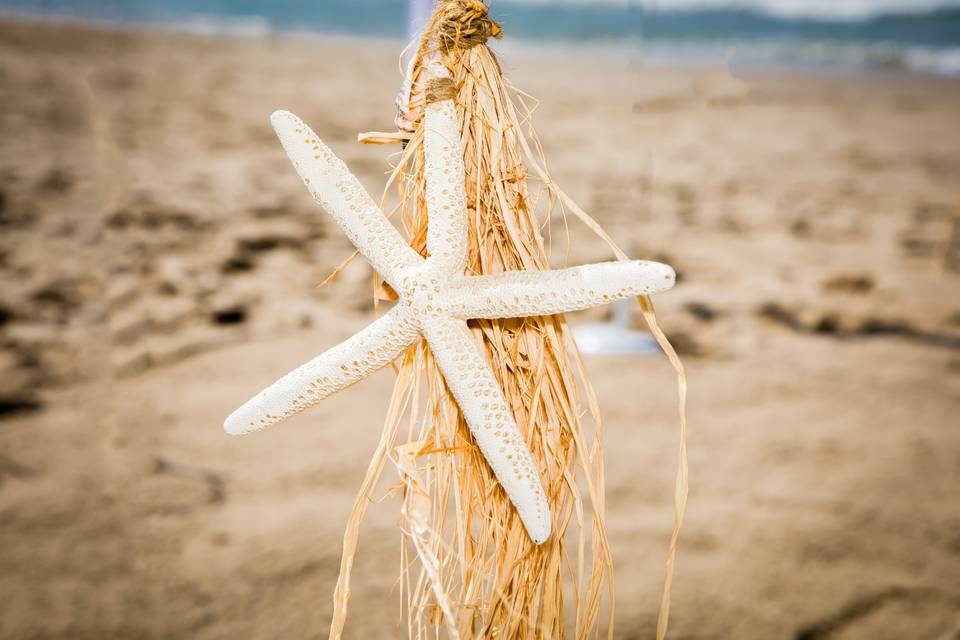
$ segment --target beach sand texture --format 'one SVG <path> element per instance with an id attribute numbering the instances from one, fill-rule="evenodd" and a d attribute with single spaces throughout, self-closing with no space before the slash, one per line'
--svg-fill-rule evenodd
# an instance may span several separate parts
<path id="1" fill-rule="evenodd" d="M 267 383 L 367 324 L 373 317 L 369 266 L 357 259 L 330 286 L 315 288 L 352 248 L 302 187 L 269 126 L 269 114 L 280 107 L 298 113 L 344 159 L 372 193 L 380 195 L 394 148 L 358 145 L 356 132 L 392 129 L 397 43 L 346 39 L 216 39 L 0 22 L 0 614 L 1 638 L 290 638 L 326 636 L 346 516 L 379 434 L 394 375 L 387 369 L 280 426 L 243 439 L 226 436 L 223 417 Z M 680 274 L 676 289 L 655 299 L 662 324 L 686 359 L 690 384 L 690 499 L 675 578 L 671 632 L 673 638 L 958 638 L 960 620 L 960 83 L 895 75 L 827 77 L 765 74 L 733 78 L 719 70 L 653 68 L 513 53 L 502 58 L 508 77 L 540 100 L 536 123 L 553 176 L 634 256 L 670 262 Z M 605 417 L 607 521 L 616 564 L 618 638 L 652 638 L 672 515 L 677 431 L 675 377 L 665 357 L 586 359 Z M 367 515 L 357 560 L 347 638 L 400 637 L 398 500 L 385 496 Z M 610 259 L 610 252 L 585 227 L 570 219 L 570 246 L 559 217 L 547 228 L 555 265 Z M 572 324 L 608 317 L 603 309 L 570 316 Z"/>

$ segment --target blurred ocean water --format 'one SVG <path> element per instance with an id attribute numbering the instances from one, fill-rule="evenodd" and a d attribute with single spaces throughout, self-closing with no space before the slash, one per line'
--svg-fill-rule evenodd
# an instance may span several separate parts
<path id="1" fill-rule="evenodd" d="M 641 1 L 610 4 L 566 0 L 562 2 L 499 0 L 492 3 L 491 12 L 503 25 L 512 42 L 560 47 L 575 53 L 621 55 L 654 63 L 725 63 L 735 66 L 815 69 L 845 73 L 872 69 L 897 70 L 960 77 L 960 6 L 880 13 L 854 19 L 778 15 L 740 7 L 664 9 L 661 2 L 653 9 Z M 325 33 L 404 38 L 407 2 L 397 0 L 0 0 L 0 14 L 27 15 L 178 29 L 194 33 L 260 36 L 276 33 Z"/>

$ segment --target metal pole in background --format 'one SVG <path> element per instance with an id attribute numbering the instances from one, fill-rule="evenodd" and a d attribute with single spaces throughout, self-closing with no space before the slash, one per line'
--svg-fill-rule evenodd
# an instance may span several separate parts
<path id="1" fill-rule="evenodd" d="M 406 28 L 407 48 L 403 61 L 405 72 L 404 81 L 397 99 L 397 106 L 398 110 L 397 121 L 398 126 L 402 128 L 412 88 L 412 77 L 413 67 L 418 47 L 417 41 L 430 18 L 436 5 L 436 0 L 407 0 L 407 21 Z"/>
<path id="2" fill-rule="evenodd" d="M 418 36 L 421 29 L 425 26 L 431 15 L 435 7 L 435 0 L 408 0 L 407 19 L 407 29 L 406 33 L 408 42 Z"/>

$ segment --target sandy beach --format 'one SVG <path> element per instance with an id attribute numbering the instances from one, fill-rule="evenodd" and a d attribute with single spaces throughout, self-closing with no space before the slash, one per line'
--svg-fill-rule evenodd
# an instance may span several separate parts
<path id="1" fill-rule="evenodd" d="M 380 195 L 395 148 L 359 145 L 357 132 L 393 129 L 399 43 L 345 38 L 223 39 L 0 21 L 0 638 L 326 638 L 345 519 L 378 438 L 393 381 L 389 368 L 274 429 L 239 439 L 223 434 L 223 418 L 262 386 L 367 324 L 373 316 L 370 268 L 354 260 L 331 285 L 316 288 L 353 248 L 303 189 L 269 126 L 269 113 L 281 108 L 297 112 L 349 164 L 372 194 Z M 661 323 L 684 357 L 690 381 L 690 501 L 676 569 L 671 638 L 960 639 L 960 82 L 910 75 L 729 74 L 719 69 L 656 67 L 509 51 L 500 60 L 515 84 L 540 101 L 535 121 L 553 177 L 633 255 L 674 264 L 679 285 L 655 300 Z M 672 512 L 677 435 L 675 376 L 664 356 L 592 357 L 585 360 L 604 414 L 608 525 L 617 574 L 617 639 L 653 638 Z M 384 485 L 365 522 L 355 572 L 347 638 L 400 637 L 398 502 Z M 557 218 L 546 225 L 555 265 L 612 259 L 609 249 L 579 222 Z M 606 319 L 609 308 L 570 315 L 571 324 Z"/>

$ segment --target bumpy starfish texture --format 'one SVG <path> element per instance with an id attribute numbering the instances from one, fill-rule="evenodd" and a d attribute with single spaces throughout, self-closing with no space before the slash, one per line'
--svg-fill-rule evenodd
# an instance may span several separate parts
<path id="1" fill-rule="evenodd" d="M 453 100 L 445 99 L 426 105 L 424 141 L 428 227 L 426 260 L 409 247 L 341 160 L 297 116 L 281 110 L 270 118 L 283 147 L 315 200 L 333 217 L 347 237 L 399 295 L 398 305 L 360 332 L 280 379 L 232 413 L 224 423 L 227 433 L 238 434 L 259 430 L 307 408 L 386 365 L 422 336 L 427 342 L 475 440 L 520 517 L 531 539 L 538 545 L 549 538 L 552 524 L 550 509 L 534 463 L 485 356 L 467 325 L 467 319 L 495 319 L 564 313 L 671 288 L 675 281 L 674 271 L 667 265 L 643 261 L 610 262 L 542 272 L 527 271 L 478 276 L 464 276 L 467 256 L 467 212 L 463 158 Z M 446 67 L 436 62 L 427 69 L 431 78 L 450 78 Z"/>

